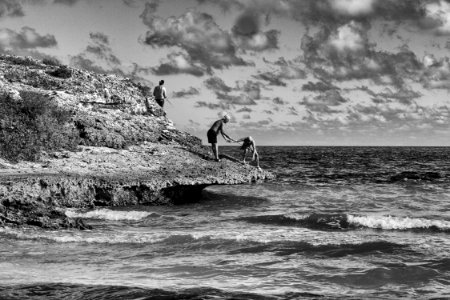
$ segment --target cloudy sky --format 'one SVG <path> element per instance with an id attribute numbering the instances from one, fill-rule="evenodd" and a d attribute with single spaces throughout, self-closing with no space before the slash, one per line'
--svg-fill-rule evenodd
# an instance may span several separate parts
<path id="1" fill-rule="evenodd" d="M 54 57 L 66 64 L 95 72 L 117 74 L 153 86 L 161 79 L 165 79 L 170 101 L 166 108 L 169 117 L 180 128 L 200 137 L 206 142 L 206 132 L 210 125 L 226 111 L 233 117 L 226 127 L 228 134 L 235 138 L 252 135 L 258 144 L 275 145 L 450 145 L 450 121 L 450 1 L 442 0 L 0 0 L 0 52 L 38 57 Z"/>

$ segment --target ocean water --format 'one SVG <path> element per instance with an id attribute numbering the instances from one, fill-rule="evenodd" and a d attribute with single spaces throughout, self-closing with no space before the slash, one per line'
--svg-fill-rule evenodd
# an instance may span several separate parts
<path id="1" fill-rule="evenodd" d="M 285 299 L 334 299 L 339 298 L 362 299 L 450 299 L 450 148 L 340 147 L 259 147 L 262 167 L 277 174 L 277 180 L 256 184 L 233 186 L 212 186 L 205 189 L 202 198 L 195 204 L 164 207 L 101 208 L 91 211 L 67 210 L 66 215 L 83 218 L 95 228 L 90 231 L 46 231 L 30 228 L 16 229 L 0 228 L 0 299 Z M 227 147 L 220 150 L 237 158 L 240 154 L 237 147 Z"/>

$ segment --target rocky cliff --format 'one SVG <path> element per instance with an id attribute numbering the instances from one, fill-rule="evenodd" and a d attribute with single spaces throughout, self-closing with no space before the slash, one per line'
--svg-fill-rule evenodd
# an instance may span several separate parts
<path id="1" fill-rule="evenodd" d="M 96 74 L 63 66 L 53 61 L 39 61 L 28 58 L 2 55 L 0 62 L 0 225 L 19 225 L 26 224 L 49 228 L 73 227 L 84 228 L 83 222 L 67 218 L 64 213 L 66 208 L 90 208 L 101 206 L 153 205 L 184 203 L 198 199 L 201 191 L 206 186 L 216 184 L 239 184 L 270 178 L 271 174 L 253 167 L 224 159 L 220 162 L 213 161 L 207 147 L 203 146 L 198 138 L 177 130 L 150 96 L 150 89 L 125 78 L 109 75 Z"/>

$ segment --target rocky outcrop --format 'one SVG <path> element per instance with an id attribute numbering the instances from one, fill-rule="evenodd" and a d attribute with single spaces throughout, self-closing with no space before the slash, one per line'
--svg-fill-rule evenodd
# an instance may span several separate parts
<path id="1" fill-rule="evenodd" d="M 108 75 L 95 74 L 66 67 L 45 64 L 36 60 L 11 56 L 0 56 L 0 101 L 4 102 L 0 113 L 4 115 L 0 124 L 0 218 L 0 224 L 15 225 L 27 224 L 48 228 L 74 227 L 82 229 L 89 227 L 81 221 L 68 219 L 63 212 L 68 208 L 91 208 L 99 206 L 158 205 L 184 203 L 198 200 L 202 189 L 206 186 L 216 184 L 239 184 L 271 178 L 270 173 L 226 159 L 216 162 L 210 159 L 209 149 L 201 145 L 201 140 L 176 129 L 166 115 L 149 96 L 149 89 L 124 78 Z"/>

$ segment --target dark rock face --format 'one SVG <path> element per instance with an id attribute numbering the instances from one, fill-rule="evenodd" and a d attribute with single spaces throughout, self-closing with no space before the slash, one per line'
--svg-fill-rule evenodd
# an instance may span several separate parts
<path id="1" fill-rule="evenodd" d="M 269 173 L 225 158 L 219 163 L 210 159 L 209 149 L 201 144 L 201 139 L 176 129 L 160 107 L 149 96 L 150 88 L 116 76 L 91 73 L 51 63 L 44 63 L 28 58 L 0 55 L 0 104 L 8 103 L 10 110 L 0 109 L 0 196 L 0 225 L 17 226 L 25 224 L 45 228 L 90 228 L 80 220 L 67 218 L 64 213 L 66 208 L 93 208 L 99 206 L 168 205 L 187 203 L 198 200 L 204 186 L 216 184 L 239 184 L 252 182 L 274 177 Z M 24 146 L 24 132 L 29 140 L 29 146 Z"/>

